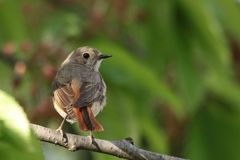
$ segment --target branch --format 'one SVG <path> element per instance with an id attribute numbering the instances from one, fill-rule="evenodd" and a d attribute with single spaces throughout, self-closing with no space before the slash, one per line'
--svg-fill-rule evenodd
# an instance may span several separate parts
<path id="1" fill-rule="evenodd" d="M 82 136 L 66 133 L 62 136 L 60 132 L 58 132 L 52 129 L 46 128 L 42 126 L 31 124 L 31 126 L 36 135 L 39 140 L 58 145 L 62 147 L 64 147 L 71 151 L 76 151 L 81 149 L 86 150 L 103 153 L 115 156 L 121 158 L 132 160 L 186 160 L 179 158 L 160 154 L 148 151 L 135 147 L 132 143 L 131 139 L 127 139 L 116 141 L 112 141 L 97 139 L 94 138 L 93 142 L 89 137 Z"/>

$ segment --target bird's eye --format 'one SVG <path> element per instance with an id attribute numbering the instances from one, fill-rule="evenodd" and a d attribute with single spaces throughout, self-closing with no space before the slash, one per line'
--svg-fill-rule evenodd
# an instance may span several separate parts
<path id="1" fill-rule="evenodd" d="M 88 59 L 90 55 L 87 53 L 83 53 L 83 57 L 86 59 Z"/>

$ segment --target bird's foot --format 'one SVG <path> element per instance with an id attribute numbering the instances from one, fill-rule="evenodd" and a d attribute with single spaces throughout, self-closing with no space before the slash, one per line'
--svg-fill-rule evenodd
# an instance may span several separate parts
<path id="1" fill-rule="evenodd" d="M 89 132 L 91 133 L 87 136 L 90 140 L 90 141 L 92 145 L 94 141 L 94 137 L 92 131 Z"/>
<path id="2" fill-rule="evenodd" d="M 64 134 L 62 127 L 60 127 L 56 129 L 56 132 L 59 132 L 62 136 L 63 138 Z"/>
<path id="3" fill-rule="evenodd" d="M 65 147 L 66 146 L 68 146 L 68 139 L 67 135 L 66 135 L 61 127 L 60 126 L 57 130 L 56 128 L 56 132 L 59 132 L 61 135 L 61 139 L 62 137 L 61 141 L 64 142 Z"/>
<path id="4" fill-rule="evenodd" d="M 88 137 L 90 138 L 90 140 L 91 144 L 95 146 L 99 151 L 100 149 L 98 143 L 96 141 L 94 136 L 93 135 L 92 131 L 90 131 L 90 133 Z"/>
<path id="5" fill-rule="evenodd" d="M 69 115 L 65 116 L 59 127 L 58 127 L 56 131 L 57 131 L 58 133 L 59 131 L 62 136 L 63 138 L 64 134 L 63 129 L 62 129 L 65 122 L 68 117 L 68 116 Z"/>

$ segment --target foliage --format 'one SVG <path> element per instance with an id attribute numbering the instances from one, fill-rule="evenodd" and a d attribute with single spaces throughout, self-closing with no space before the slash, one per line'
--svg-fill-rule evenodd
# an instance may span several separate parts
<path id="1" fill-rule="evenodd" d="M 58 66 L 71 50 L 84 45 L 94 46 L 103 52 L 113 54 L 112 58 L 103 62 L 101 71 L 108 87 L 108 99 L 106 108 L 97 118 L 104 125 L 105 131 L 101 133 L 95 133 L 98 138 L 117 139 L 132 136 L 136 144 L 153 151 L 199 160 L 206 159 L 238 159 L 240 115 L 240 87 L 239 83 L 240 49 L 239 45 L 240 31 L 240 11 L 238 2 L 231 0 L 203 0 L 199 1 L 181 0 L 142 1 L 138 0 L 127 1 L 127 0 L 102 1 L 58 0 L 33 1 L 27 0 L 1 0 L 0 5 L 0 45 L 2 52 L 0 61 L 1 85 L 1 89 L 8 91 L 24 106 L 30 121 L 56 128 L 60 122 L 60 118 L 52 108 L 50 98 L 50 85 Z M 113 159 L 105 155 L 80 152 L 79 156 L 88 159 Z M 72 128 L 66 124 L 66 130 L 72 132 L 78 132 L 77 124 Z"/>
<path id="2" fill-rule="evenodd" d="M 29 124 L 25 115 L 21 107 L 8 95 L 2 91 L 0 91 L 0 113 L 1 111 L 0 120 L 0 154 L 3 159 L 13 160 L 17 159 L 22 160 L 30 160 L 34 158 L 32 157 L 36 157 L 33 159 L 39 160 L 43 159 L 43 155 L 42 155 L 40 147 L 35 138 L 31 132 Z"/>

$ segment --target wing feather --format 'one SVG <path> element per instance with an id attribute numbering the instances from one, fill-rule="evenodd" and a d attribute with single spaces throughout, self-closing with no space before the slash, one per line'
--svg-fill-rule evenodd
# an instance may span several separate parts
<path id="1" fill-rule="evenodd" d="M 86 82 L 82 83 L 80 90 L 81 90 L 80 96 L 75 103 L 76 106 L 80 107 L 87 106 L 91 104 L 96 101 L 102 100 L 104 96 L 103 94 L 104 86 L 101 79 L 98 79 L 100 80 L 94 83 L 88 82 Z"/>
<path id="2" fill-rule="evenodd" d="M 61 84 L 57 81 L 54 81 L 52 86 L 53 88 L 53 98 L 54 100 L 58 105 L 61 109 L 62 110 L 69 115 L 71 119 L 75 119 L 74 112 L 72 110 L 72 104 L 74 103 L 74 99 L 75 95 L 71 87 L 70 83 L 65 85 Z"/>

